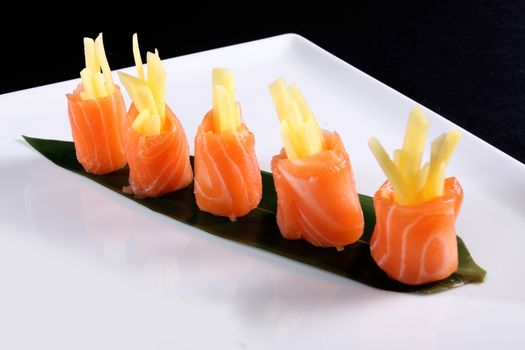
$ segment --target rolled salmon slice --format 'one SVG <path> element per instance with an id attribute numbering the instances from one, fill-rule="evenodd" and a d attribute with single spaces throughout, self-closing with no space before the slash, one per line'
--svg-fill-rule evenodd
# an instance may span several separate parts
<path id="1" fill-rule="evenodd" d="M 125 151 L 130 170 L 129 187 L 124 188 L 124 192 L 131 193 L 138 197 L 156 197 L 186 187 L 192 182 L 193 176 L 189 156 L 189 145 L 182 125 L 170 108 L 166 105 L 165 124 L 161 134 L 152 136 L 144 136 L 134 131 L 131 125 L 139 113 L 133 103 L 127 113 L 126 124 Z"/>
<path id="2" fill-rule="evenodd" d="M 455 222 L 459 212 L 463 198 L 463 193 L 461 185 L 454 177 L 446 179 L 445 184 L 444 194 L 429 201 L 414 205 L 401 205 L 394 202 L 393 197 L 393 189 L 389 181 L 385 182 L 375 194 L 374 199 L 374 205 L 376 213 L 376 225 L 370 242 L 371 254 L 376 263 L 387 273 L 389 277 L 409 285 L 418 285 L 436 281 L 446 278 L 458 269 L 458 255 Z"/>
<path id="3" fill-rule="evenodd" d="M 68 112 L 77 158 L 87 172 L 99 175 L 109 173 L 124 167 L 126 163 L 124 147 L 124 121 L 126 113 L 124 101 L 119 88 L 115 84 L 113 94 L 95 99 L 81 99 L 83 87 L 80 83 L 72 93 L 66 95 L 68 102 Z"/>
<path id="4" fill-rule="evenodd" d="M 258 205 L 262 196 L 262 180 L 259 165 L 256 157 L 254 136 L 242 122 L 240 129 L 234 132 L 229 130 L 218 133 L 213 131 L 213 109 L 206 114 L 198 130 L 195 140 L 195 194 L 197 204 L 201 210 L 220 216 L 225 216 L 234 221 L 239 217 L 246 215 Z"/>
<path id="5" fill-rule="evenodd" d="M 284 238 L 291 239 L 304 239 L 316 246 L 342 248 L 346 245 L 353 243 L 361 237 L 364 227 L 364 220 L 356 189 L 355 182 L 349 157 L 339 136 L 336 132 L 322 131 L 326 149 L 316 154 L 295 160 L 288 159 L 284 147 L 279 155 L 273 157 L 271 165 L 277 194 L 277 223 Z"/>

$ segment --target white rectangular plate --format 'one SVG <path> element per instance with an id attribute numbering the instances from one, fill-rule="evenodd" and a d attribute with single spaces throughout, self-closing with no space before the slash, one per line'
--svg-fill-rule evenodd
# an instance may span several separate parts
<path id="1" fill-rule="evenodd" d="M 65 94 L 74 89 L 78 79 L 0 96 L 0 171 L 3 189 L 0 204 L 0 349 L 171 349 L 194 348 L 259 349 L 325 348 L 442 349 L 525 349 L 525 267 L 523 251 L 525 247 L 525 166 L 465 131 L 448 173 L 459 178 L 465 190 L 465 201 L 456 227 L 479 264 L 488 270 L 487 282 L 429 296 L 420 296 L 381 291 L 284 258 L 218 238 L 152 212 L 88 180 L 57 167 L 27 146 L 19 135 L 71 140 Z M 277 118 L 266 86 L 278 76 L 299 84 L 323 128 L 339 131 L 350 154 L 359 192 L 372 195 L 385 178 L 366 145 L 369 138 L 376 135 L 390 151 L 400 145 L 408 112 L 416 103 L 337 58 L 298 35 L 286 35 L 166 60 L 165 64 L 168 75 L 167 102 L 183 122 L 191 144 L 198 125 L 211 104 L 211 67 L 228 66 L 236 75 L 236 90 L 247 124 L 256 136 L 256 145 L 262 169 L 269 170 L 270 158 L 280 150 Z M 431 122 L 431 138 L 448 129 L 453 124 L 428 109 L 424 109 Z"/>

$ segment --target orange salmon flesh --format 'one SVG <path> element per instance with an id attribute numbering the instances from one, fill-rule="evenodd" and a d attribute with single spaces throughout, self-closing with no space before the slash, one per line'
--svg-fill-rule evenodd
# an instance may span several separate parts
<path id="1" fill-rule="evenodd" d="M 371 254 L 376 263 L 387 273 L 389 277 L 409 285 L 418 285 L 437 281 L 448 277 L 458 269 L 458 255 L 455 222 L 459 212 L 463 198 L 462 187 L 455 178 L 448 178 L 445 182 L 444 194 L 427 202 L 415 205 L 407 206 L 399 205 L 393 201 L 393 190 L 389 181 L 385 182 L 375 194 L 374 199 L 374 206 L 376 214 L 376 225 L 370 242 Z"/>
<path id="2" fill-rule="evenodd" d="M 124 167 L 126 163 L 124 147 L 124 120 L 126 113 L 125 104 L 119 87 L 115 85 L 115 89 L 112 95 L 96 99 L 82 100 L 80 96 L 84 88 L 80 83 L 72 94 L 67 94 L 68 112 L 77 158 L 87 172 L 100 175 L 109 173 Z"/>
<path id="3" fill-rule="evenodd" d="M 358 240 L 363 233 L 364 225 L 364 219 L 357 192 L 353 173 L 349 157 L 339 136 L 336 132 L 323 131 L 323 135 L 326 146 L 325 150 L 317 154 L 296 160 L 289 160 L 283 147 L 280 154 L 273 157 L 271 165 L 277 196 L 277 221 L 282 237 L 293 240 L 302 238 L 316 246 L 341 248 Z"/>
<path id="4" fill-rule="evenodd" d="M 138 114 L 137 108 L 132 104 L 127 114 L 126 121 L 127 128 L 125 139 L 125 149 L 130 171 L 129 181 L 130 185 L 124 189 L 127 193 L 132 193 L 138 197 L 156 197 L 186 187 L 192 182 L 193 178 L 189 155 L 189 146 L 182 125 L 170 108 L 166 106 L 166 116 L 164 128 L 160 135 L 146 136 L 136 133 L 131 126 Z"/>
<path id="5" fill-rule="evenodd" d="M 197 204 L 200 209 L 215 215 L 229 217 L 233 222 L 239 217 L 246 215 L 258 205 L 262 196 L 262 182 L 260 170 L 255 151 L 255 141 L 254 136 L 243 123 L 237 132 L 225 131 L 218 133 L 213 133 L 213 110 L 210 110 L 205 116 L 198 130 L 195 140 L 195 195 Z"/>

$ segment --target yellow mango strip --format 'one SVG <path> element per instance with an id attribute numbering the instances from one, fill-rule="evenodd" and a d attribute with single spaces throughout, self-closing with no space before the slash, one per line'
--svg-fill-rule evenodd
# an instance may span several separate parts
<path id="1" fill-rule="evenodd" d="M 446 134 L 444 133 L 437 137 L 431 144 L 431 157 L 429 165 L 429 169 L 426 182 L 422 190 L 422 193 L 418 195 L 422 201 L 427 201 L 433 198 L 435 195 L 436 184 L 443 159 L 442 154 L 442 150 L 444 145 L 446 141 Z"/>
<path id="2" fill-rule="evenodd" d="M 294 100 L 290 99 L 291 100 L 284 101 L 285 120 L 287 121 L 289 133 L 289 136 L 295 148 L 295 153 L 297 153 L 299 157 L 303 157 L 306 153 L 305 149 L 307 145 L 306 137 L 304 131 L 302 118 L 299 106 Z"/>
<path id="3" fill-rule="evenodd" d="M 122 72 L 118 72 L 120 80 L 126 89 L 139 113 L 145 110 L 149 110 L 152 116 L 158 114 L 157 107 L 153 93 L 150 88 L 150 87 L 145 81 L 138 78 Z"/>
<path id="4" fill-rule="evenodd" d="M 446 167 L 446 163 L 442 162 L 439 167 L 437 174 L 435 183 L 432 185 L 434 186 L 433 191 L 433 197 L 431 198 L 442 196 L 444 192 L 444 186 Z"/>
<path id="5" fill-rule="evenodd" d="M 150 113 L 149 109 L 146 109 L 141 112 L 137 116 L 132 124 L 132 128 L 138 133 L 145 136 L 153 136 L 161 134 L 161 120 L 159 115 Z"/>
<path id="6" fill-rule="evenodd" d="M 241 125 L 241 120 L 240 109 L 235 102 L 235 100 L 233 76 L 229 70 L 224 68 L 214 68 L 212 72 L 213 113 L 213 126 L 215 132 L 231 131 L 236 132 Z"/>
<path id="7" fill-rule="evenodd" d="M 393 153 L 393 160 L 396 166 L 396 167 L 400 168 L 401 161 L 401 157 L 402 151 L 401 149 L 395 149 Z"/>
<path id="8" fill-rule="evenodd" d="M 233 118 L 229 117 L 234 113 L 235 108 L 235 104 L 231 102 L 229 91 L 223 86 L 219 85 L 215 85 L 213 90 L 214 100 L 214 105 L 213 109 L 215 130 L 214 131 L 219 133 L 224 131 L 231 130 L 236 130 L 237 128 L 234 122 Z"/>
<path id="9" fill-rule="evenodd" d="M 419 194 L 425 185 L 425 184 L 427 180 L 429 169 L 429 164 L 427 161 L 425 164 L 420 170 L 418 174 L 417 184 L 416 189 L 416 193 L 418 193 Z"/>
<path id="10" fill-rule="evenodd" d="M 224 87 L 229 93 L 233 100 L 235 100 L 234 84 L 233 77 L 231 73 L 228 69 L 222 68 L 214 68 L 212 71 L 212 85 L 214 86 L 219 85 Z"/>
<path id="11" fill-rule="evenodd" d="M 460 133 L 454 129 L 450 129 L 448 133 L 441 135 L 432 142 L 431 157 L 427 180 L 419 197 L 423 200 L 429 200 L 437 196 L 441 196 L 443 192 L 444 176 L 446 169 L 455 150 L 460 138 Z"/>
<path id="12" fill-rule="evenodd" d="M 304 157 L 307 152 L 305 152 L 306 136 L 302 127 L 302 118 L 300 114 L 300 110 L 296 103 L 292 100 L 289 100 L 282 102 L 284 114 L 288 118 L 282 117 L 284 118 L 280 123 L 280 134 L 283 138 L 283 142 L 288 158 L 294 160 Z M 287 149 L 286 145 L 293 148 L 294 149 Z"/>
<path id="13" fill-rule="evenodd" d="M 86 68 L 87 68 L 92 72 L 94 73 L 99 71 L 100 66 L 98 62 L 96 53 L 95 52 L 95 44 L 93 39 L 87 37 L 83 39 L 84 44 L 85 64 Z"/>
<path id="14" fill-rule="evenodd" d="M 135 33 L 132 38 L 133 54 L 137 70 L 138 78 L 125 73 L 119 72 L 119 76 L 122 83 L 126 89 L 138 111 L 138 115 L 132 124 L 133 130 L 145 136 L 159 135 L 164 128 L 166 113 L 166 73 L 157 50 L 153 53 L 147 52 L 147 61 L 148 67 L 146 79 L 140 53 L 137 34 Z"/>
<path id="15" fill-rule="evenodd" d="M 98 96 L 107 96 L 107 90 L 104 82 L 104 78 L 102 74 L 100 73 L 96 73 L 91 76 L 95 90 L 95 95 Z"/>
<path id="16" fill-rule="evenodd" d="M 452 129 L 436 138 L 431 144 L 431 151 L 430 160 L 421 167 L 421 163 L 426 139 L 429 129 L 429 123 L 420 108 L 416 107 L 411 112 L 407 124 L 402 148 L 393 151 L 393 162 L 376 139 L 372 138 L 369 143 L 371 149 L 384 172 L 392 184 L 394 191 L 394 200 L 399 203 L 408 205 L 421 203 L 443 195 L 446 169 L 460 138 L 460 134 L 457 130 Z"/>
<path id="17" fill-rule="evenodd" d="M 216 133 L 220 133 L 221 131 L 221 121 L 219 116 L 221 112 L 220 113 L 221 105 L 225 104 L 224 103 L 220 103 L 218 99 L 223 98 L 225 98 L 221 96 L 221 86 L 218 86 L 212 85 L 212 96 L 213 114 L 212 123 L 213 127 L 213 131 Z"/>
<path id="18" fill-rule="evenodd" d="M 93 74 L 89 68 L 84 68 L 80 73 L 81 78 L 83 86 L 83 93 L 81 94 L 81 98 L 85 100 L 88 99 L 95 99 L 97 95 L 96 92 L 95 85 L 92 79 L 91 78 Z"/>
<path id="19" fill-rule="evenodd" d="M 383 171 L 391 183 L 394 189 L 394 198 L 399 204 L 406 205 L 410 205 L 415 203 L 416 199 L 412 192 L 409 191 L 408 185 L 399 170 L 390 158 L 378 140 L 374 137 L 369 140 L 369 146 Z"/>
<path id="20" fill-rule="evenodd" d="M 279 121 L 281 122 L 284 120 L 286 120 L 287 112 L 284 105 L 286 101 L 290 99 L 285 81 L 281 78 L 279 78 L 269 86 L 269 88 L 274 105 L 278 115 Z"/>
<path id="21" fill-rule="evenodd" d="M 133 54 L 135 63 L 137 70 L 137 74 L 139 79 L 145 80 L 144 70 L 143 66 L 140 52 L 139 48 L 138 39 L 137 33 L 134 33 L 132 38 Z"/>
<path id="22" fill-rule="evenodd" d="M 303 126 L 304 134 L 305 141 L 308 146 L 307 149 L 307 154 L 310 155 L 316 154 L 325 148 L 324 144 L 324 140 L 322 136 L 321 131 L 314 117 L 306 121 Z"/>
<path id="23" fill-rule="evenodd" d="M 292 98 L 298 105 L 304 122 L 305 122 L 313 118 L 313 113 L 310 108 L 300 90 L 297 84 L 293 83 L 288 86 L 288 91 L 290 98 Z"/>
<path id="24" fill-rule="evenodd" d="M 280 132 L 287 155 L 289 159 L 294 160 L 319 153 L 325 149 L 324 141 L 321 130 L 310 108 L 296 84 L 286 86 L 284 79 L 280 78 L 269 85 L 270 92 L 280 123 Z"/>
<path id="25" fill-rule="evenodd" d="M 98 62 L 97 55 L 95 52 L 95 42 L 93 39 L 89 38 L 84 38 L 84 57 L 86 61 L 86 67 L 94 73 L 94 72 L 98 72 L 100 66 Z"/>
<path id="26" fill-rule="evenodd" d="M 291 132 L 288 126 L 288 124 L 287 120 L 282 120 L 284 121 L 280 123 L 280 133 L 282 141 L 286 151 L 287 157 L 289 159 L 299 159 L 299 156 L 296 154 L 295 149 L 296 149 L 294 144 L 292 140 L 289 136 Z"/>
<path id="27" fill-rule="evenodd" d="M 446 137 L 446 145 L 444 151 L 443 159 L 445 163 L 447 167 L 449 163 L 456 148 L 460 138 L 461 138 L 461 134 L 456 130 L 454 129 L 450 129 Z"/>
<path id="28" fill-rule="evenodd" d="M 100 33 L 95 41 L 95 49 L 98 62 L 102 70 L 104 76 L 105 84 L 107 95 L 111 95 L 114 90 L 114 85 L 112 76 L 108 61 L 105 52 L 103 41 L 102 33 Z"/>
<path id="29" fill-rule="evenodd" d="M 416 192 L 417 179 L 425 144 L 429 129 L 429 123 L 422 111 L 419 107 L 415 107 L 410 113 L 406 128 L 404 140 L 399 162 L 399 168 L 403 176 L 407 182 L 412 192 Z"/>
<path id="30" fill-rule="evenodd" d="M 304 123 L 308 124 L 307 128 L 308 140 L 313 144 L 312 148 L 312 152 L 317 153 L 316 150 L 325 148 L 324 138 L 322 137 L 322 133 L 317 121 L 313 113 L 301 92 L 298 85 L 294 83 L 289 85 L 288 90 L 290 97 L 295 100 L 299 107 L 302 118 Z"/>
<path id="31" fill-rule="evenodd" d="M 148 71 L 147 82 L 151 89 L 153 93 L 157 105 L 157 109 L 161 118 L 162 125 L 164 124 L 166 104 L 166 73 L 158 53 L 154 54 L 148 51 L 147 56 Z"/>
<path id="32" fill-rule="evenodd" d="M 80 74 L 84 90 L 81 94 L 81 99 L 95 99 L 105 97 L 113 93 L 114 87 L 111 71 L 106 57 L 103 44 L 102 33 L 100 33 L 96 40 L 89 38 L 84 38 L 84 48 L 86 68 L 82 70 Z"/>

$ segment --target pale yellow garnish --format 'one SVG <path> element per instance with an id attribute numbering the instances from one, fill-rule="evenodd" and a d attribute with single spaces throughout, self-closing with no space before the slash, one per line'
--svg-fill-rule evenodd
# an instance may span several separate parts
<path id="1" fill-rule="evenodd" d="M 212 83 L 213 87 L 219 85 L 225 88 L 230 95 L 233 100 L 235 100 L 234 79 L 232 74 L 229 69 L 223 68 L 214 68 L 212 71 Z"/>
<path id="2" fill-rule="evenodd" d="M 415 200 L 414 194 L 408 190 L 408 185 L 401 173 L 399 169 L 390 158 L 382 146 L 377 139 L 373 137 L 369 141 L 369 146 L 377 160 L 383 171 L 390 181 L 394 189 L 394 197 L 397 202 L 404 205 L 413 204 Z"/>
<path id="3" fill-rule="evenodd" d="M 133 53 L 135 63 L 137 71 L 138 78 L 143 80 L 145 79 L 144 70 L 141 57 L 138 41 L 138 38 L 137 33 L 134 33 L 132 37 L 132 41 Z"/>
<path id="4" fill-rule="evenodd" d="M 93 82 L 96 96 L 102 97 L 108 95 L 103 75 L 100 73 L 96 73 L 91 76 L 91 78 Z"/>
<path id="5" fill-rule="evenodd" d="M 303 96 L 298 86 L 294 83 L 287 87 L 283 78 L 279 78 L 270 85 L 269 88 L 280 123 L 280 133 L 286 152 L 288 159 L 295 160 L 321 152 L 325 149 L 324 140 L 318 124 L 311 110 Z"/>
<path id="6" fill-rule="evenodd" d="M 97 57 L 95 50 L 95 44 L 93 39 L 87 37 L 83 39 L 84 44 L 85 66 L 93 72 L 97 72 L 100 70 L 100 66 L 98 62 Z"/>
<path id="7" fill-rule="evenodd" d="M 461 134 L 453 128 L 446 134 L 441 135 L 432 142 L 430 162 L 425 163 L 421 168 L 421 163 L 425 142 L 429 129 L 429 123 L 419 107 L 415 107 L 411 112 L 407 124 L 402 148 L 394 151 L 394 162 L 390 159 L 377 139 L 373 138 L 368 142 L 371 149 L 378 162 L 394 188 L 394 201 L 404 205 L 412 205 L 424 202 L 443 195 L 446 169 L 459 140 Z"/>
<path id="8" fill-rule="evenodd" d="M 97 57 L 98 62 L 101 68 L 103 73 L 106 90 L 109 95 L 113 93 L 114 89 L 114 85 L 109 64 L 105 52 L 103 41 L 102 33 L 101 32 L 97 38 L 96 37 L 95 44 L 95 50 Z"/>
<path id="9" fill-rule="evenodd" d="M 426 183 L 420 191 L 419 196 L 423 201 L 429 200 L 437 196 L 443 195 L 443 184 L 444 173 L 460 138 L 460 134 L 456 129 L 452 129 L 447 133 L 441 135 L 432 142 L 431 155 L 427 179 Z"/>
<path id="10" fill-rule="evenodd" d="M 418 175 L 425 144 L 429 129 L 429 123 L 422 111 L 419 107 L 415 107 L 411 112 L 407 123 L 403 145 L 400 157 L 399 168 L 403 176 L 406 180 L 409 186 L 409 191 L 416 192 Z"/>
<path id="11" fill-rule="evenodd" d="M 429 164 L 427 161 L 418 173 L 418 177 L 417 181 L 416 192 L 417 193 L 419 194 L 422 190 L 424 186 L 427 181 L 429 170 Z"/>
<path id="12" fill-rule="evenodd" d="M 395 164 L 399 169 L 400 167 L 401 162 L 401 158 L 402 150 L 400 149 L 395 149 L 393 153 L 393 160 Z"/>
<path id="13" fill-rule="evenodd" d="M 105 97 L 112 94 L 114 90 L 114 85 L 109 65 L 105 53 L 103 44 L 102 33 L 101 32 L 95 41 L 90 38 L 84 38 L 84 47 L 86 68 L 83 69 L 80 74 L 84 90 L 80 97 L 83 99 L 95 99 Z"/>
<path id="14" fill-rule="evenodd" d="M 150 109 L 146 109 L 140 112 L 132 124 L 132 128 L 138 133 L 145 136 L 150 136 L 159 135 L 161 132 L 161 122 L 160 118 L 158 114 L 151 114 Z"/>
<path id="15" fill-rule="evenodd" d="M 294 142 L 292 141 L 292 137 L 289 136 L 293 133 L 292 132 L 288 126 L 288 122 L 287 120 L 283 120 L 280 125 L 280 135 L 284 145 L 288 159 L 299 159 L 299 157 L 295 150 Z"/>
<path id="16" fill-rule="evenodd" d="M 456 130 L 451 128 L 447 134 L 446 141 L 446 143 L 443 149 L 444 155 L 443 154 L 443 159 L 447 167 L 449 163 L 456 148 L 460 138 L 461 138 L 461 134 Z"/>
<path id="17" fill-rule="evenodd" d="M 123 85 L 126 89 L 139 113 L 145 110 L 149 110 L 152 115 L 159 114 L 157 109 L 157 105 L 155 100 L 154 95 L 149 85 L 145 81 L 131 75 L 122 72 L 118 72 L 119 77 Z"/>
<path id="18" fill-rule="evenodd" d="M 91 70 L 88 68 L 84 68 L 80 73 L 81 78 L 83 87 L 83 92 L 81 93 L 81 97 L 83 100 L 92 99 L 96 98 L 96 91 L 95 84 L 92 78 L 93 74 Z"/>
<path id="19" fill-rule="evenodd" d="M 224 68 L 214 68 L 212 72 L 212 83 L 213 105 L 213 128 L 216 133 L 218 133 L 229 130 L 230 131 L 237 131 L 241 125 L 241 119 L 240 110 L 235 102 L 234 85 L 234 80 L 233 76 L 229 70 Z"/>
<path id="20" fill-rule="evenodd" d="M 138 111 L 138 115 L 132 124 L 133 130 L 141 135 L 148 136 L 158 135 L 163 131 L 166 114 L 166 73 L 157 50 L 153 53 L 147 52 L 147 66 L 148 64 L 147 79 L 145 76 L 140 54 L 137 35 L 135 33 L 132 40 L 134 60 L 137 68 L 138 78 L 125 73 L 119 72 L 119 76 L 122 83 L 126 89 Z"/>
<path id="21" fill-rule="evenodd" d="M 158 53 L 154 54 L 148 51 L 147 56 L 148 71 L 147 74 L 147 82 L 153 93 L 157 106 L 157 110 L 161 118 L 163 125 L 165 116 L 165 108 L 166 104 L 165 99 L 166 75 L 165 71 Z"/>

